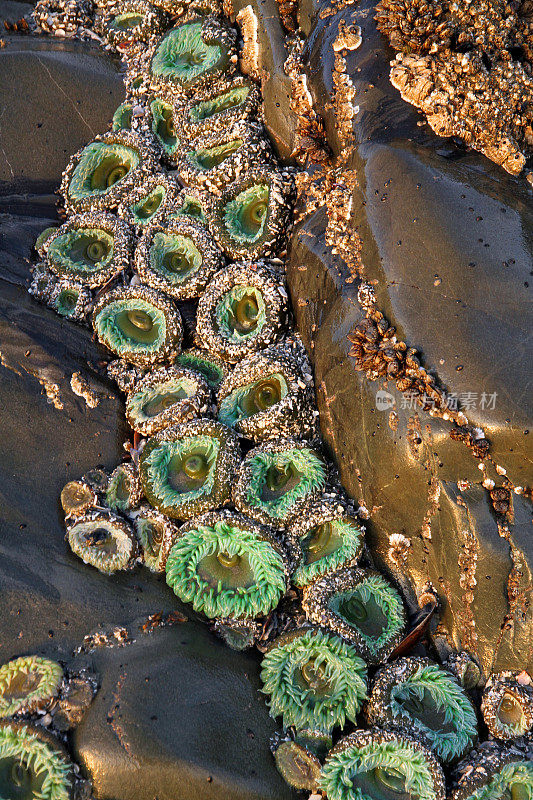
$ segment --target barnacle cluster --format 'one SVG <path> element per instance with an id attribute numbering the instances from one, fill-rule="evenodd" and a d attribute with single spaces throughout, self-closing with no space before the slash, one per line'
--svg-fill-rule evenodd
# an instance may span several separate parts
<path id="1" fill-rule="evenodd" d="M 88 25 L 124 62 L 125 100 L 115 112 L 110 131 L 96 137 L 71 158 L 60 186 L 66 222 L 39 235 L 30 293 L 68 318 L 89 323 L 110 357 L 105 371 L 123 393 L 132 440 L 124 445 L 130 456 L 110 471 L 98 468 L 68 482 L 60 494 L 69 546 L 84 563 L 107 575 L 141 565 L 164 576 L 174 594 L 206 617 L 223 640 L 237 650 L 257 645 L 264 655 L 261 675 L 271 712 L 284 726 L 272 747 L 279 773 L 295 788 L 324 793 L 332 800 L 444 800 L 443 772 L 439 764 L 466 756 L 455 778 L 453 800 L 533 800 L 533 780 L 527 736 L 532 724 L 531 679 L 524 673 L 495 675 L 486 686 L 482 708 L 488 731 L 502 742 L 475 750 L 476 716 L 466 690 L 484 679 L 457 654 L 453 673 L 420 656 L 394 658 L 411 644 L 417 625 L 406 638 L 407 614 L 399 590 L 370 564 L 356 505 L 344 494 L 322 442 L 310 363 L 299 337 L 290 330 L 291 314 L 282 265 L 295 195 L 295 171 L 278 163 L 260 120 L 261 92 L 252 78 L 238 74 L 237 33 L 223 18 L 221 4 L 194 0 L 97 0 L 96 10 L 79 0 L 75 17 L 72 0 L 39 0 L 35 14 L 44 29 L 43 12 L 55 4 L 79 31 Z M 437 103 L 432 85 L 452 68 L 447 87 L 450 98 L 471 73 L 489 82 L 473 98 L 467 97 L 435 111 L 468 142 L 489 154 L 489 137 L 505 130 L 499 161 L 515 170 L 528 140 L 530 31 L 525 18 L 498 1 L 476 15 L 473 2 L 381 0 L 378 23 L 400 53 L 393 69 L 399 83 L 410 64 L 424 64 L 426 82 L 415 89 L 426 102 Z M 71 766 L 43 733 L 8 718 L 44 710 L 61 700 L 62 668 L 47 659 L 23 656 L 0 669 L 0 738 L 0 797 L 64 800 L 72 795 Z M 354 327 L 351 353 L 357 368 L 438 401 L 438 387 L 378 311 Z M 489 109 L 510 98 L 506 112 L 488 120 Z M 351 726 L 361 726 L 366 718 L 371 730 L 359 729 L 332 745 Z M 517 119 L 515 96 L 522 92 L 525 100 Z"/>

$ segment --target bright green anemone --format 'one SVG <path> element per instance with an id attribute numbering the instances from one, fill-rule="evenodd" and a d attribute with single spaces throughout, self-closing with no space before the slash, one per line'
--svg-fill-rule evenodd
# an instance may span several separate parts
<path id="1" fill-rule="evenodd" d="M 58 314 L 67 318 L 77 316 L 77 308 L 80 297 L 80 291 L 74 287 L 65 287 L 52 299 L 51 304 L 52 306 Z"/>
<path id="2" fill-rule="evenodd" d="M 133 107 L 131 103 L 125 101 L 119 105 L 114 113 L 112 121 L 112 130 L 116 131 L 124 129 L 127 130 L 131 130 Z"/>
<path id="3" fill-rule="evenodd" d="M 268 209 L 269 197 L 269 188 L 267 184 L 255 184 L 246 189 L 239 194 L 224 207 L 224 221 L 227 232 L 234 239 L 240 242 L 256 242 L 263 233 Z"/>
<path id="4" fill-rule="evenodd" d="M 156 417 L 166 411 L 172 406 L 195 395 L 197 391 L 197 383 L 190 378 L 182 376 L 178 378 L 173 378 L 158 384 L 133 393 L 128 396 L 127 411 L 129 419 L 134 423 L 140 424 L 152 421 Z"/>
<path id="5" fill-rule="evenodd" d="M 118 144 L 110 144 L 102 142 L 93 142 L 85 147 L 73 172 L 68 191 L 71 197 L 79 200 L 96 195 L 102 195 L 109 191 L 133 169 L 138 166 L 141 157 L 133 148 Z"/>
<path id="6" fill-rule="evenodd" d="M 220 443 L 214 436 L 198 435 L 184 437 L 176 441 L 162 441 L 152 448 L 143 459 L 143 471 L 147 485 L 156 505 L 162 509 L 179 509 L 180 506 L 208 495 L 213 491 L 216 477 L 215 469 Z"/>
<path id="7" fill-rule="evenodd" d="M 70 800 L 72 787 L 72 770 L 66 759 L 32 728 L 27 726 L 5 724 L 0 727 L 0 797 L 4 800 Z"/>
<path id="8" fill-rule="evenodd" d="M 533 763 L 526 761 L 510 762 L 502 767 L 485 786 L 481 787 L 468 796 L 467 800 L 533 800 Z"/>
<path id="9" fill-rule="evenodd" d="M 0 667 L 0 718 L 11 716 L 45 706 L 57 693 L 63 677 L 63 670 L 59 664 L 51 660 L 36 656 L 23 656 L 8 662 Z"/>
<path id="10" fill-rule="evenodd" d="M 335 748 L 332 754 L 328 756 L 322 770 L 321 788 L 326 792 L 329 800 L 436 800 L 437 796 L 434 787 L 434 779 L 424 751 L 413 746 L 409 741 L 399 736 L 389 741 L 383 740 L 379 737 L 369 737 L 368 743 L 354 744 L 344 749 Z"/>
<path id="11" fill-rule="evenodd" d="M 201 374 L 212 389 L 217 389 L 224 378 L 224 369 L 216 360 L 212 360 L 208 354 L 203 355 L 198 351 L 184 351 L 177 356 L 175 363 L 181 366 L 189 368 Z"/>
<path id="12" fill-rule="evenodd" d="M 162 185 L 156 187 L 132 206 L 130 210 L 134 218 L 134 222 L 141 227 L 147 225 L 158 211 L 165 200 L 166 194 L 166 187 Z"/>
<path id="13" fill-rule="evenodd" d="M 286 589 L 286 582 L 283 559 L 268 539 L 260 537 L 252 527 L 248 529 L 231 520 L 221 519 L 209 525 L 200 524 L 183 533 L 172 548 L 166 564 L 167 583 L 181 600 L 192 603 L 194 609 L 211 618 L 250 618 L 266 614 L 278 604 Z"/>
<path id="14" fill-rule="evenodd" d="M 231 427 L 241 420 L 269 410 L 272 406 L 280 402 L 288 393 L 287 383 L 282 373 L 274 373 L 250 384 L 238 387 L 220 402 L 218 416 L 221 422 Z"/>
<path id="15" fill-rule="evenodd" d="M 165 78 L 182 85 L 190 83 L 216 66 L 223 56 L 223 49 L 218 45 L 205 43 L 201 37 L 202 27 L 202 22 L 193 22 L 176 27 L 166 35 L 159 44 L 152 59 L 151 71 L 154 76 Z"/>
<path id="16" fill-rule="evenodd" d="M 292 508 L 296 503 L 322 488 L 325 483 L 325 469 L 322 461 L 308 448 L 295 448 L 279 452 L 260 451 L 250 458 L 250 478 L 246 493 L 246 500 L 250 507 L 264 512 L 274 520 L 283 520 L 289 516 Z"/>
<path id="17" fill-rule="evenodd" d="M 292 579 L 297 586 L 304 586 L 326 572 L 331 572 L 351 562 L 359 554 L 364 533 L 354 521 L 346 519 L 335 519 L 321 524 L 310 530 L 300 543 L 302 551 L 302 561 L 293 574 Z"/>
<path id="18" fill-rule="evenodd" d="M 106 268 L 113 259 L 114 249 L 114 237 L 105 230 L 93 228 L 79 228 L 57 236 L 48 247 L 47 256 L 56 271 L 63 275 L 69 275 L 82 278 L 98 272 Z"/>
<path id="19" fill-rule="evenodd" d="M 169 234 L 158 232 L 153 239 L 149 255 L 151 269 L 171 284 L 176 285 L 184 283 L 201 268 L 203 260 L 200 252 L 190 237 L 179 234 Z"/>
<path id="20" fill-rule="evenodd" d="M 243 104 L 248 96 L 250 91 L 250 86 L 240 86 L 226 90 L 215 97 L 204 101 L 200 101 L 191 104 L 189 112 L 190 119 L 194 122 L 201 122 L 211 117 L 216 114 Z"/>
<path id="21" fill-rule="evenodd" d="M 330 735 L 335 727 L 344 727 L 347 719 L 354 722 L 366 695 L 366 666 L 353 647 L 335 635 L 315 629 L 311 629 L 284 642 L 282 636 L 278 645 L 274 644 L 267 652 L 263 660 L 261 675 L 264 693 L 270 695 L 269 701 L 271 717 L 282 716 L 284 729 L 293 725 L 298 731 L 309 727 Z"/>
<path id="22" fill-rule="evenodd" d="M 261 330 L 266 320 L 266 305 L 262 293 L 255 287 L 251 286 L 237 285 L 224 295 L 215 310 L 215 316 L 219 331 L 224 336 L 230 340 L 238 343 L 256 336 Z"/>
<path id="23" fill-rule="evenodd" d="M 141 298 L 129 298 L 125 300 L 117 300 L 104 306 L 96 316 L 95 327 L 99 338 L 114 352 L 123 357 L 127 357 L 129 353 L 157 351 L 165 341 L 166 333 L 166 324 L 165 315 L 162 310 Z"/>
<path id="24" fill-rule="evenodd" d="M 179 140 L 176 134 L 174 119 L 174 109 L 170 104 L 158 99 L 151 101 L 150 108 L 152 119 L 151 127 L 154 134 L 155 134 L 167 155 L 173 155 L 179 145 Z"/>
<path id="25" fill-rule="evenodd" d="M 196 150 L 188 151 L 186 155 L 187 161 L 200 172 L 206 172 L 218 166 L 228 158 L 235 154 L 243 144 L 242 138 L 237 138 L 210 148 L 200 148 Z"/>

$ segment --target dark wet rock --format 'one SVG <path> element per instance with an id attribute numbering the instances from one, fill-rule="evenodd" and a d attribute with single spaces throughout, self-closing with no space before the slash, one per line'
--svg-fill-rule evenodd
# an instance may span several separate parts
<path id="1" fill-rule="evenodd" d="M 373 284 L 377 306 L 397 331 L 398 338 L 419 350 L 424 366 L 437 375 L 448 393 L 456 394 L 471 423 L 486 430 L 494 463 L 486 459 L 485 475 L 466 444 L 450 438 L 450 423 L 431 417 L 398 391 L 393 382 L 370 381 L 355 366 L 347 336 L 364 315 L 356 297 L 361 283 L 326 241 L 327 213 L 324 198 L 318 211 L 307 215 L 293 236 L 288 278 L 299 325 L 314 362 L 322 428 L 347 490 L 370 512 L 369 535 L 377 561 L 400 580 L 412 605 L 428 579 L 437 590 L 443 608 L 441 629 L 453 645 L 466 647 L 479 656 L 485 670 L 533 668 L 533 635 L 531 505 L 522 495 L 512 493 L 513 517 L 506 536 L 489 491 L 481 485 L 485 476 L 501 486 L 507 478 L 517 487 L 531 486 L 531 365 L 527 343 L 531 328 L 531 304 L 527 301 L 533 265 L 531 191 L 526 181 L 514 179 L 482 157 L 435 136 L 388 82 L 390 51 L 374 28 L 372 3 L 317 19 L 303 53 L 315 108 L 323 112 L 330 148 L 357 177 L 348 228 L 361 238 L 365 282 Z M 343 52 L 355 90 L 354 139 L 344 145 L 336 125 L 333 46 L 342 22 L 361 26 L 363 44 L 356 50 Z M 376 404 L 377 390 L 386 389 L 381 411 Z M 406 537 L 403 544 L 389 538 L 395 533 Z"/>

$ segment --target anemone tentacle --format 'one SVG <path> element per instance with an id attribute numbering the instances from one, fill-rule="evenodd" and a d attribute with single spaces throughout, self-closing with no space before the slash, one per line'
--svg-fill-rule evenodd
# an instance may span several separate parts
<path id="1" fill-rule="evenodd" d="M 0 718 L 10 717 L 16 714 L 28 714 L 47 707 L 58 693 L 63 677 L 63 668 L 53 660 L 33 655 L 16 658 L 0 666 Z"/>
<path id="2" fill-rule="evenodd" d="M 11 721 L 0 722 L 0 796 L 8 798 L 15 797 L 19 800 L 73 800 L 75 781 L 72 765 L 62 746 L 42 728 Z"/>

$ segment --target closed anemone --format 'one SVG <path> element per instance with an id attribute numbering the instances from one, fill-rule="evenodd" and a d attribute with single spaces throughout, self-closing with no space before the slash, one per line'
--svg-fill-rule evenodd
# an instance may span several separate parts
<path id="1" fill-rule="evenodd" d="M 371 663 L 378 663 L 386 659 L 400 642 L 406 626 L 405 612 L 402 600 L 396 589 L 380 574 L 371 570 L 344 568 L 322 578 L 305 587 L 303 591 L 303 610 L 310 621 L 327 627 L 352 642 L 365 660 Z"/>
<path id="2" fill-rule="evenodd" d="M 136 512 L 134 522 L 135 532 L 142 549 L 144 562 L 149 569 L 154 572 L 164 572 L 167 558 L 171 548 L 177 536 L 178 530 L 175 523 L 159 512 L 145 504 Z"/>
<path id="3" fill-rule="evenodd" d="M 114 113 L 112 121 L 112 130 L 117 131 L 122 129 L 131 130 L 133 109 L 132 104 L 126 101 L 119 105 Z"/>
<path id="4" fill-rule="evenodd" d="M 278 526 L 284 526 L 300 511 L 307 501 L 323 490 L 326 478 L 325 466 L 319 455 L 305 444 L 289 439 L 285 440 L 267 442 L 251 450 L 243 461 L 234 490 L 233 497 L 236 507 L 243 512 L 260 521 Z"/>
<path id="5" fill-rule="evenodd" d="M 140 285 L 133 287 L 113 290 L 103 295 L 96 305 L 93 314 L 93 326 L 100 342 L 120 357 L 140 366 L 147 365 L 165 360 L 180 351 L 182 336 L 182 324 L 178 311 L 166 297 L 152 289 Z"/>
<path id="6" fill-rule="evenodd" d="M 191 141 L 200 136 L 231 131 L 242 121 L 258 116 L 258 111 L 261 99 L 260 92 L 250 79 L 240 75 L 233 75 L 229 77 L 224 76 L 216 82 L 205 85 L 201 90 L 196 92 L 189 102 L 182 107 L 180 114 L 182 127 L 187 134 L 187 138 Z"/>
<path id="7" fill-rule="evenodd" d="M 70 481 L 63 487 L 60 497 L 60 501 L 66 516 L 79 516 L 84 513 L 97 502 L 97 497 L 93 488 L 88 485 L 84 480 L 79 481 Z"/>
<path id="8" fill-rule="evenodd" d="M 207 413 L 210 403 L 210 389 L 200 374 L 185 368 L 173 367 L 158 369 L 149 373 L 135 385 L 134 391 L 129 392 L 126 403 L 126 414 L 129 422 L 133 429 L 144 435 L 150 435 L 169 426 L 184 422 Z"/>
<path id="9" fill-rule="evenodd" d="M 37 656 L 24 656 L 8 662 L 0 667 L 0 717 L 7 717 L 22 713 L 31 713 L 47 707 L 58 693 L 63 676 L 63 671 L 60 665 L 51 660 Z"/>
<path id="10" fill-rule="evenodd" d="M 110 475 L 106 493 L 106 500 L 108 507 L 115 511 L 126 512 L 138 506 L 142 498 L 142 492 L 139 480 L 138 471 L 133 463 L 125 463 L 118 465 Z"/>
<path id="11" fill-rule="evenodd" d="M 232 431 L 219 423 L 206 419 L 201 419 L 164 429 L 150 439 L 143 449 L 140 460 L 140 472 L 144 493 L 151 504 L 169 517 L 185 520 L 219 506 L 230 497 L 231 483 L 240 460 L 240 452 L 237 437 Z"/>
<path id="12" fill-rule="evenodd" d="M 291 579 L 297 586 L 304 586 L 324 574 L 340 568 L 355 565 L 360 557 L 364 542 L 364 531 L 358 523 L 353 510 L 343 501 L 334 495 L 326 495 L 309 503 L 300 515 L 294 519 L 288 529 L 288 537 L 296 567 Z"/>
<path id="13" fill-rule="evenodd" d="M 357 714 L 366 695 L 366 665 L 352 646 L 344 642 L 336 635 L 317 629 L 303 628 L 281 636 L 270 645 L 262 661 L 261 677 L 263 684 L 263 692 L 269 696 L 270 714 L 274 717 L 282 716 L 284 729 L 294 726 L 298 732 L 310 727 L 329 736 L 335 727 L 343 728 L 347 720 L 355 722 Z"/>
<path id="14" fill-rule="evenodd" d="M 378 672 L 373 687 L 367 710 L 368 723 L 384 728 L 401 727 L 407 731 L 418 733 L 426 739 L 429 747 L 441 760 L 446 761 L 461 757 L 472 745 L 477 735 L 477 718 L 472 704 L 457 682 L 449 673 L 424 658 L 399 658 Z"/>
<path id="15" fill-rule="evenodd" d="M 161 28 L 162 18 L 158 10 L 150 3 L 143 0 L 121 0 L 121 2 L 111 4 L 105 9 L 102 24 L 103 31 L 109 44 L 119 50 L 125 49 L 135 42 L 145 41 L 150 35 L 157 34 Z"/>
<path id="16" fill-rule="evenodd" d="M 533 764 L 530 753 L 524 748 L 514 746 L 507 748 L 493 741 L 483 743 L 458 764 L 455 771 L 455 789 L 450 795 L 451 800 L 533 800 Z"/>
<path id="17" fill-rule="evenodd" d="M 30 725 L 8 721 L 0 723 L 0 796 L 6 800 L 69 800 L 73 797 L 74 777 L 71 763 L 60 744 L 54 740 L 52 736 L 42 729 Z"/>
<path id="18" fill-rule="evenodd" d="M 179 202 L 173 212 L 172 216 L 178 217 L 186 217 L 200 224 L 205 225 L 207 221 L 206 210 L 206 201 L 199 191 L 187 186 L 187 189 L 183 189 L 179 197 Z"/>
<path id="19" fill-rule="evenodd" d="M 371 731 L 358 730 L 342 739 L 330 752 L 323 766 L 320 788 L 327 793 L 329 800 L 444 800 L 445 793 L 443 772 L 434 755 L 414 738 L 404 733 L 395 733 L 375 729 Z"/>
<path id="20" fill-rule="evenodd" d="M 276 607 L 287 588 L 287 568 L 285 554 L 272 533 L 241 515 L 221 510 L 193 520 L 181 528 L 178 539 L 171 549 L 166 566 L 167 583 L 182 601 L 192 603 L 194 609 L 205 614 L 208 618 L 251 618 L 267 614 Z"/>
<path id="21" fill-rule="evenodd" d="M 177 188 L 175 182 L 170 179 L 168 175 L 160 172 L 149 176 L 140 186 L 136 186 L 123 200 L 119 205 L 118 214 L 129 224 L 135 227 L 138 233 L 142 233 L 147 226 L 156 224 L 166 217 L 169 208 L 175 203 L 177 195 Z"/>
<path id="22" fill-rule="evenodd" d="M 227 372 L 228 366 L 223 360 L 203 350 L 195 348 L 183 351 L 177 357 L 175 363 L 179 365 L 190 369 L 200 374 L 205 380 L 211 389 L 217 390 L 222 382 Z"/>
<path id="23" fill-rule="evenodd" d="M 103 573 L 110 574 L 128 567 L 137 554 L 137 548 L 132 528 L 125 520 L 110 512 L 92 511 L 71 521 L 67 526 L 67 538 L 72 551 L 81 558 L 84 563 L 92 565 Z"/>
<path id="24" fill-rule="evenodd" d="M 179 148 L 180 142 L 177 134 L 174 107 L 171 103 L 159 98 L 155 98 L 150 102 L 149 111 L 148 123 L 152 132 L 160 144 L 163 150 L 163 156 L 171 166 L 175 165 L 175 159 Z"/>
<path id="25" fill-rule="evenodd" d="M 321 775 L 321 763 L 317 757 L 300 744 L 294 741 L 289 740 L 280 742 L 275 751 L 274 756 L 277 769 L 288 784 L 295 789 L 312 791 L 316 790 L 319 784 Z"/>
<path id="26" fill-rule="evenodd" d="M 82 321 L 86 319 L 92 309 L 92 295 L 90 289 L 80 282 L 69 278 L 60 278 L 52 287 L 48 300 L 48 305 L 56 311 L 59 315 L 75 321 Z"/>
<path id="27" fill-rule="evenodd" d="M 228 110 L 242 105 L 246 99 L 250 91 L 250 85 L 245 84 L 237 87 L 224 89 L 218 94 L 209 99 L 197 101 L 192 103 L 189 111 L 190 118 L 195 122 L 201 122 Z"/>
<path id="28" fill-rule="evenodd" d="M 246 619 L 237 619 L 225 618 L 216 620 L 214 626 L 215 631 L 231 649 L 242 651 L 253 647 L 262 634 L 262 625 L 254 620 Z"/>
<path id="29" fill-rule="evenodd" d="M 525 685 L 517 680 L 515 675 L 510 670 L 491 675 L 483 693 L 481 708 L 485 723 L 494 737 L 503 741 L 523 736 L 533 728 L 533 686 Z"/>

